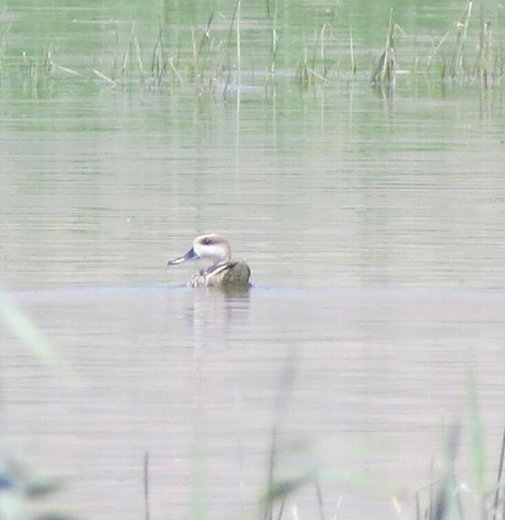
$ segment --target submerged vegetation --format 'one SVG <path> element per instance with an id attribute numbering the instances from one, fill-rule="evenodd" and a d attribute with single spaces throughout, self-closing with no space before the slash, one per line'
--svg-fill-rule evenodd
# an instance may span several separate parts
<path id="1" fill-rule="evenodd" d="M 174 39 L 172 27 L 160 22 L 149 44 L 146 36 L 140 37 L 135 23 L 130 24 L 126 41 L 122 41 L 118 28 L 114 26 L 114 45 L 109 56 L 97 56 L 95 65 L 88 67 L 60 61 L 57 51 L 51 42 L 36 56 L 12 49 L 9 42 L 13 24 L 0 24 L 0 91 L 21 78 L 23 91 L 33 96 L 51 90 L 58 81 L 73 80 L 105 87 L 162 91 L 188 87 L 200 93 L 226 96 L 240 93 L 241 88 L 252 84 L 272 90 L 277 80 L 293 78 L 302 90 L 333 80 L 369 81 L 373 84 L 393 86 L 398 75 L 414 77 L 422 76 L 449 84 L 471 84 L 486 88 L 502 85 L 505 71 L 505 58 L 500 23 L 486 18 L 483 10 L 476 17 L 473 1 L 468 0 L 459 19 L 448 21 L 449 29 L 442 35 L 416 35 L 414 39 L 395 22 L 395 12 L 391 10 L 388 27 L 384 28 L 385 44 L 382 49 L 358 49 L 352 26 L 343 30 L 341 23 L 337 24 L 336 7 L 312 32 L 312 36 L 298 35 L 295 44 L 290 29 L 279 26 L 278 2 L 268 3 L 268 23 L 255 32 L 254 38 L 262 38 L 258 45 L 270 49 L 268 54 L 251 60 L 253 40 L 244 37 L 249 28 L 241 15 L 241 1 L 237 0 L 233 12 L 226 14 L 214 12 L 200 25 L 179 29 L 178 37 Z M 409 68 L 398 57 L 405 47 L 415 54 Z"/>

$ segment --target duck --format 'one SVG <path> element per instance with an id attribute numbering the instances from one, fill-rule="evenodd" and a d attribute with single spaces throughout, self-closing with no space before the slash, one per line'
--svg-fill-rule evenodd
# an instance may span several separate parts
<path id="1" fill-rule="evenodd" d="M 167 266 L 172 266 L 180 264 L 187 261 L 202 259 L 212 261 L 211 265 L 198 271 L 188 283 L 189 287 L 217 287 L 226 290 L 245 290 L 251 287 L 251 270 L 245 261 L 233 261 L 231 258 L 231 249 L 229 243 L 223 236 L 213 233 L 199 236 L 195 239 L 192 246 L 187 253 L 172 260 L 168 261 Z"/>

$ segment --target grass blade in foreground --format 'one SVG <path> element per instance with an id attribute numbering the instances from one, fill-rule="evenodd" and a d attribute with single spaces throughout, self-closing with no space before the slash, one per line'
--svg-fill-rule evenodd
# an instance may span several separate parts
<path id="1" fill-rule="evenodd" d="M 23 344 L 30 348 L 40 362 L 51 366 L 55 366 L 61 364 L 61 359 L 55 351 L 42 336 L 40 332 L 34 323 L 9 299 L 5 293 L 0 292 L 0 316 L 12 332 L 23 341 Z"/>

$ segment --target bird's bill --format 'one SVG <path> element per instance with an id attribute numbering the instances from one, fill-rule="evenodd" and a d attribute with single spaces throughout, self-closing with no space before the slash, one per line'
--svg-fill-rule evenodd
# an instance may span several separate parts
<path id="1" fill-rule="evenodd" d="M 168 260 L 167 266 L 176 265 L 184 262 L 187 261 L 195 260 L 199 258 L 199 256 L 194 250 L 194 248 L 191 248 L 186 254 L 182 256 L 169 261 Z"/>

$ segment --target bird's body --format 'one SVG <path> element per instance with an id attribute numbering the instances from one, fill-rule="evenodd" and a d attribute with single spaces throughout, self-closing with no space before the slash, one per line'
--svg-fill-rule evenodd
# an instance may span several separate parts
<path id="1" fill-rule="evenodd" d="M 204 259 L 209 259 L 213 262 L 209 267 L 202 269 L 197 273 L 193 277 L 188 284 L 191 287 L 217 287 L 226 290 L 243 290 L 249 288 L 251 284 L 251 270 L 245 261 L 231 261 L 231 250 L 229 244 L 222 236 L 214 234 L 208 234 L 196 238 L 191 249 L 183 256 L 168 262 L 168 265 L 175 265 L 189 260 Z"/>
<path id="2" fill-rule="evenodd" d="M 250 283 L 251 272 L 249 266 L 243 261 L 238 262 L 227 262 L 206 268 L 201 270 L 195 274 L 188 284 L 191 287 L 213 287 L 232 288 L 248 287 Z"/>

